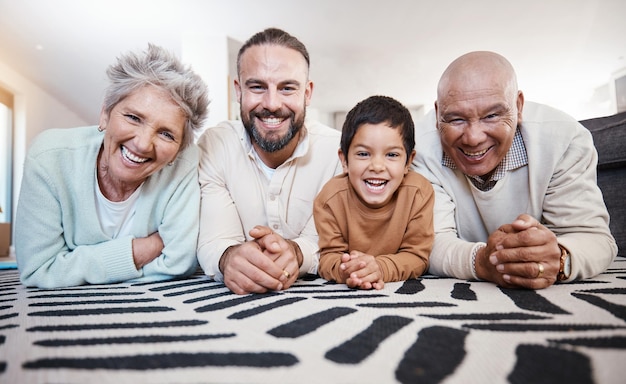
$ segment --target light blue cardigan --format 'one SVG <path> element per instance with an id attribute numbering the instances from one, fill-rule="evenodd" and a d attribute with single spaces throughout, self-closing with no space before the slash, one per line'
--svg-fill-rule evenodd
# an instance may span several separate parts
<path id="1" fill-rule="evenodd" d="M 96 212 L 95 176 L 96 160 L 104 135 L 95 126 L 69 129 L 52 129 L 42 132 L 34 141 L 27 155 L 15 223 L 15 249 L 21 280 L 24 285 L 49 288 L 87 284 L 104 284 L 130 280 L 143 281 L 161 280 L 193 273 L 197 267 L 196 249 L 199 223 L 199 205 L 200 193 L 197 178 L 198 150 L 193 144 L 179 154 L 173 164 L 151 175 L 144 183 L 137 203 L 131 236 L 112 239 L 103 233 Z M 147 236 L 155 231 L 159 232 L 165 246 L 159 257 L 139 270 L 135 267 L 132 254 L 132 239 Z"/>

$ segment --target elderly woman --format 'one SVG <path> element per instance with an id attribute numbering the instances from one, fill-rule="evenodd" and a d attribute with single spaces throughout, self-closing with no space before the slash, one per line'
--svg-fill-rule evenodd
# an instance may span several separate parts
<path id="1" fill-rule="evenodd" d="M 52 129 L 44 131 L 34 141 L 26 158 L 23 180 L 16 216 L 15 229 L 16 255 L 22 284 L 46 288 L 129 281 L 151 281 L 189 275 L 197 269 L 196 249 L 199 220 L 199 204 L 200 194 L 197 176 L 198 152 L 193 142 L 194 130 L 201 126 L 207 114 L 208 99 L 206 86 L 198 75 L 160 47 L 149 45 L 148 50 L 139 54 L 130 53 L 121 57 L 106 71 L 111 83 L 106 91 L 98 126 L 69 129 Z"/>

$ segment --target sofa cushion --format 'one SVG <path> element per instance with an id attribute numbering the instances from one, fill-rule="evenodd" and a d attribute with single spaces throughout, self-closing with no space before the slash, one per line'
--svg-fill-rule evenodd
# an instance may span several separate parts
<path id="1" fill-rule="evenodd" d="M 584 126 L 591 131 L 599 157 L 598 169 L 603 169 L 621 167 L 626 167 L 626 112 L 622 112 L 611 116 L 590 119 L 580 121 Z"/>
<path id="2" fill-rule="evenodd" d="M 580 122 L 591 131 L 598 154 L 598 184 L 603 194 L 604 200 L 610 215 L 610 225 L 611 231 L 616 240 L 620 255 L 626 255 L 626 205 L 624 201 L 624 193 L 626 189 L 626 111 L 615 115 L 585 120 Z"/>

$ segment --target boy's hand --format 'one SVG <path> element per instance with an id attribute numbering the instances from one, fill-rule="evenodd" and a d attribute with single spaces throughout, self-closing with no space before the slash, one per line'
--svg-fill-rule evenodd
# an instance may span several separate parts
<path id="1" fill-rule="evenodd" d="M 349 254 L 344 254 L 342 257 L 342 263 L 340 267 L 344 275 L 346 283 L 349 287 L 369 290 L 373 288 L 378 289 L 382 289 L 384 286 L 384 282 L 382 279 L 382 271 L 374 256 L 357 251 L 353 251 Z"/>

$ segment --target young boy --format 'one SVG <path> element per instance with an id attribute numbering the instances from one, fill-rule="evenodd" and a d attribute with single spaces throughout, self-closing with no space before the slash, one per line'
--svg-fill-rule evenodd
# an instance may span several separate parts
<path id="1" fill-rule="evenodd" d="M 339 154 L 344 173 L 329 180 L 314 201 L 314 218 L 319 237 L 320 256 L 318 272 L 322 278 L 346 284 L 350 287 L 364 289 L 383 289 L 384 282 L 399 281 L 417 277 L 426 271 L 434 238 L 433 219 L 434 191 L 427 179 L 411 170 L 410 166 L 415 154 L 414 124 L 409 111 L 395 99 L 383 96 L 372 96 L 358 103 L 348 114 L 343 127 Z"/>

